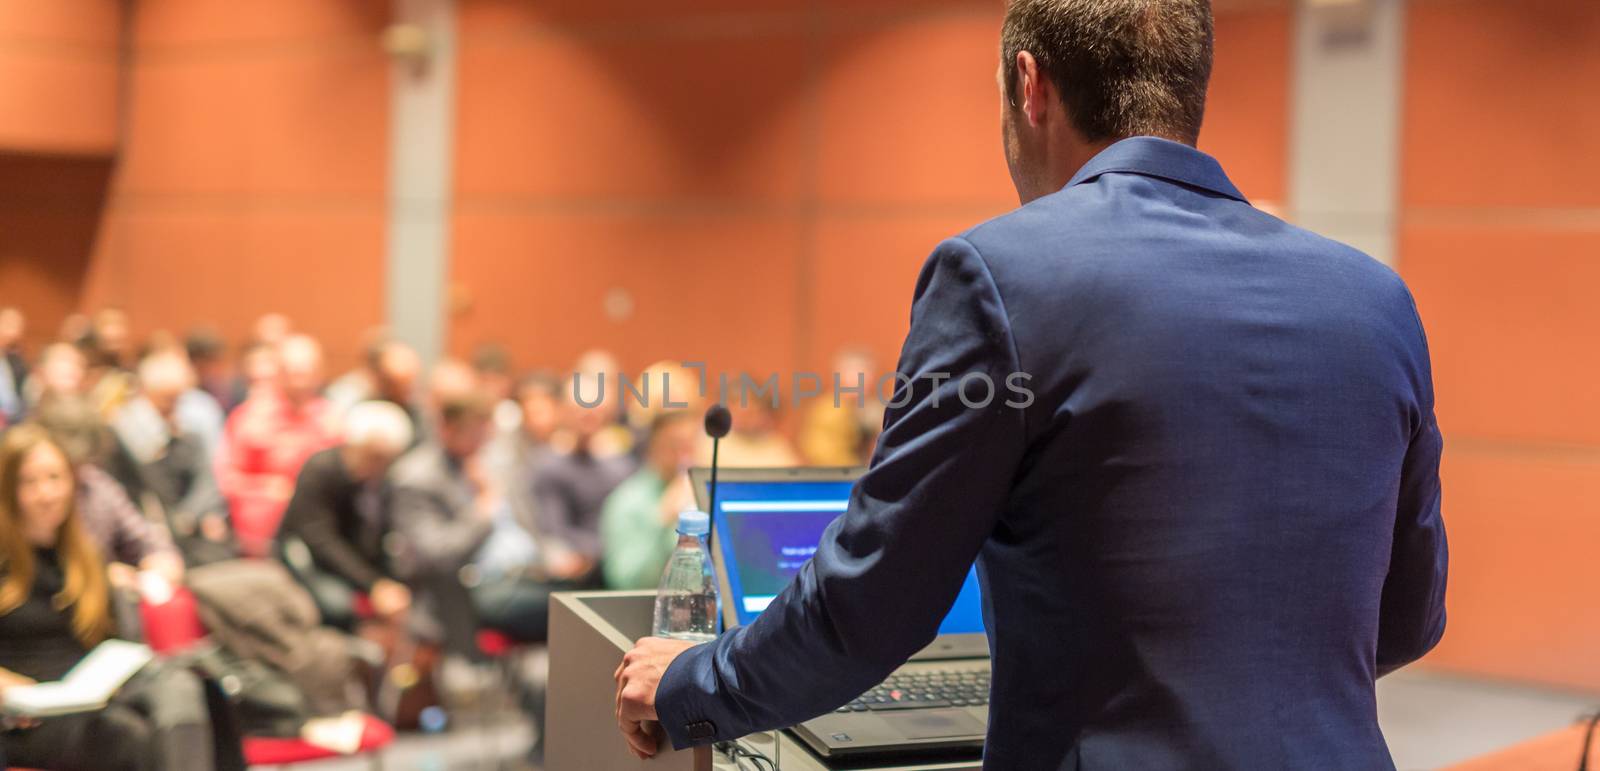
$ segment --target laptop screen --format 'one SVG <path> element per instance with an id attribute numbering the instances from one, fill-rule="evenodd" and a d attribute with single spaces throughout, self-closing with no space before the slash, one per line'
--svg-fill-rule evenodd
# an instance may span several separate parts
<path id="1" fill-rule="evenodd" d="M 730 594 L 724 601 L 731 603 L 740 626 L 753 621 L 791 580 L 815 551 L 826 527 L 846 510 L 853 482 L 841 480 L 820 481 L 791 479 L 719 481 L 716 518 L 717 542 L 724 564 Z M 939 635 L 984 633 L 980 592 L 975 570 L 970 568 L 965 582 L 955 603 L 940 625 Z"/>

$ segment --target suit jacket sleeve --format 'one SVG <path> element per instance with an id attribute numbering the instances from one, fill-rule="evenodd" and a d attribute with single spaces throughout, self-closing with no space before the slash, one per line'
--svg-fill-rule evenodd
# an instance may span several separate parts
<path id="1" fill-rule="evenodd" d="M 1445 595 L 1448 561 L 1447 541 L 1441 514 L 1441 487 L 1439 472 L 1443 441 L 1435 416 L 1431 371 L 1425 338 L 1418 319 L 1415 344 L 1418 360 L 1416 368 L 1417 417 L 1402 471 L 1390 564 L 1382 593 L 1376 668 L 1380 677 L 1422 657 L 1437 644 L 1445 628 Z"/>
<path id="2" fill-rule="evenodd" d="M 797 723 L 836 708 L 876 684 L 932 639 L 1002 510 L 1025 445 L 1023 412 L 1005 403 L 1015 395 L 1006 390 L 1007 376 L 1021 368 L 1001 297 L 982 257 L 963 239 L 943 242 L 926 263 L 917 284 L 909 333 L 902 350 L 895 390 L 872 466 L 855 487 L 847 511 L 827 528 L 814 556 L 756 622 L 682 654 L 664 674 L 655 702 L 662 726 L 677 749 Z M 983 377 L 995 386 L 986 406 L 968 406 L 957 392 L 964 380 L 971 405 L 984 403 Z"/>

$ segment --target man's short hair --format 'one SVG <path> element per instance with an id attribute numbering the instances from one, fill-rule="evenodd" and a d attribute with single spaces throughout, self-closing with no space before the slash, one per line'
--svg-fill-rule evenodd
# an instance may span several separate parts
<path id="1" fill-rule="evenodd" d="M 195 327 L 189 331 L 184 342 L 185 351 L 191 362 L 197 364 L 217 360 L 223 358 L 225 345 L 216 331 L 208 327 Z"/>
<path id="2" fill-rule="evenodd" d="M 560 377 L 551 371 L 545 370 L 536 370 L 525 375 L 519 382 L 516 389 L 516 397 L 519 402 L 524 401 L 535 394 L 541 394 L 558 401 L 564 397 L 563 385 Z"/>
<path id="3" fill-rule="evenodd" d="M 1087 142 L 1096 142 L 1140 135 L 1160 136 L 1192 144 L 1198 139 L 1212 63 L 1213 27 L 1210 0 L 1011 0 L 1002 27 L 1002 64 L 1008 99 L 1015 100 L 1017 84 L 1015 61 L 1019 51 L 1028 51 L 1060 93 L 1074 126 Z"/>
<path id="4" fill-rule="evenodd" d="M 472 367 L 480 373 L 504 374 L 509 375 L 512 371 L 512 366 L 510 354 L 504 347 L 496 343 L 486 343 L 477 347 L 472 358 Z"/>
<path id="5" fill-rule="evenodd" d="M 440 422 L 449 426 L 458 426 L 473 420 L 488 420 L 492 414 L 492 406 L 484 395 L 476 391 L 448 395 L 439 405 Z"/>
<path id="6" fill-rule="evenodd" d="M 391 402 L 372 400 L 361 402 L 351 407 L 344 419 L 344 443 L 354 446 L 377 446 L 396 452 L 404 450 L 411 445 L 414 433 L 410 417 L 403 409 Z"/>

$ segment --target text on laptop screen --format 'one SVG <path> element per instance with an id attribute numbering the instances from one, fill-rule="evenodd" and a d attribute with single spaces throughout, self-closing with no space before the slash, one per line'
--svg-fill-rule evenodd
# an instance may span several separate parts
<path id="1" fill-rule="evenodd" d="M 846 510 L 853 483 L 845 481 L 725 481 L 718 484 L 716 525 L 719 548 L 725 565 L 731 594 L 725 601 L 733 603 L 739 625 L 749 624 L 785 588 L 815 551 L 826 527 Z M 981 597 L 975 570 L 970 568 L 962 590 L 937 632 L 942 635 L 983 633 Z"/>

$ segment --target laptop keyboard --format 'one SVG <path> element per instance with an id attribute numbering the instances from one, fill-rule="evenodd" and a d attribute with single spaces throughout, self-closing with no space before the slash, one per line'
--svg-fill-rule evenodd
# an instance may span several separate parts
<path id="1" fill-rule="evenodd" d="M 922 671 L 891 676 L 882 684 L 834 712 L 838 713 L 976 706 L 987 705 L 989 696 L 990 674 L 986 671 L 954 670 L 950 671 Z"/>

